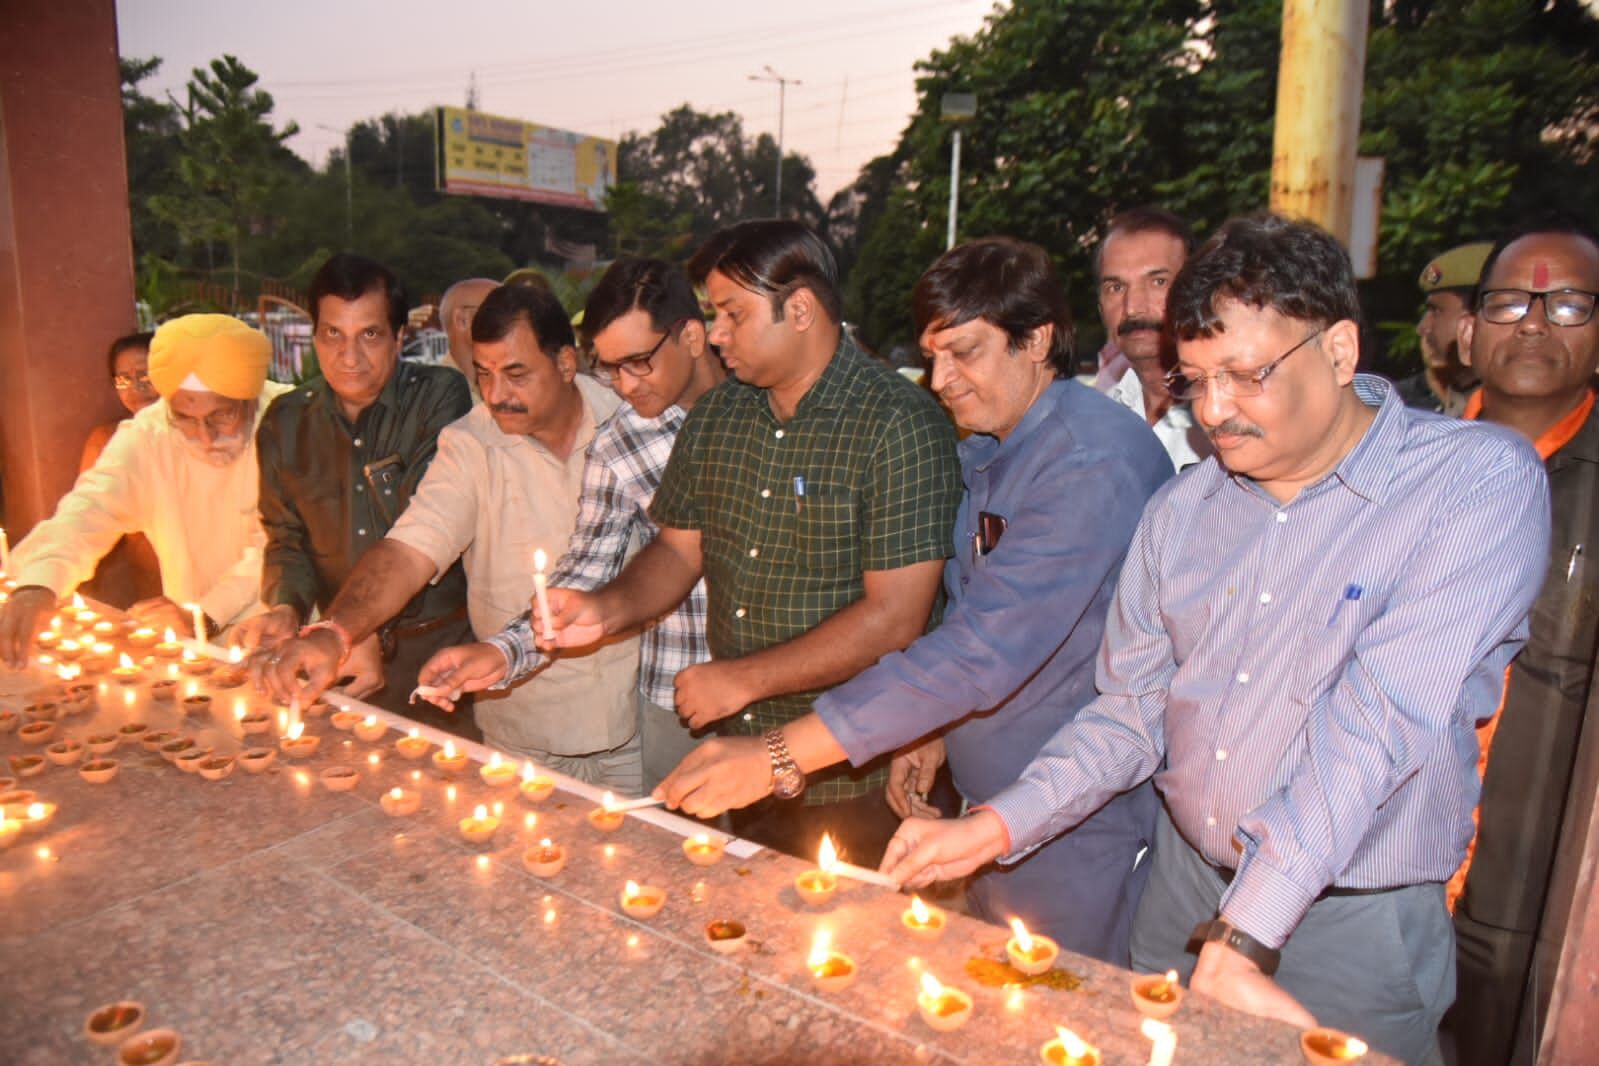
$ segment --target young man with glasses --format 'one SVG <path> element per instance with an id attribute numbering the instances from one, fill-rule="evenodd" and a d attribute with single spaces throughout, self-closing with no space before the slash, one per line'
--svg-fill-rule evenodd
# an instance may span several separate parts
<path id="1" fill-rule="evenodd" d="M 1547 913 L 1558 847 L 1568 823 L 1582 829 L 1583 797 L 1593 796 L 1599 760 L 1577 754 L 1592 747 L 1593 722 L 1585 720 L 1599 642 L 1599 569 L 1587 556 L 1599 549 L 1599 417 L 1595 417 L 1594 375 L 1599 366 L 1599 318 L 1594 313 L 1599 284 L 1599 236 L 1579 223 L 1552 221 L 1523 226 L 1497 242 L 1484 265 L 1474 309 L 1459 326 L 1461 356 L 1483 383 L 1466 408 L 1465 417 L 1508 426 L 1531 440 L 1544 460 L 1552 493 L 1552 542 L 1527 644 L 1506 675 L 1500 712 L 1479 730 L 1483 783 L 1475 848 L 1453 883 L 1464 887 L 1455 908 L 1460 993 L 1449 1023 L 1463 1066 L 1534 1059 L 1550 986 L 1563 939 L 1565 914 Z"/>
<path id="2" fill-rule="evenodd" d="M 1334 1025 L 1409 1063 L 1436 1059 L 1438 1023 L 1453 994 L 1455 961 L 1443 883 L 1462 859 L 1476 793 L 1473 723 L 1493 712 L 1503 671 L 1527 633 L 1526 617 L 1548 555 L 1548 481 L 1534 451 L 1511 432 L 1408 409 L 1387 381 L 1358 373 L 1359 309 L 1350 261 L 1334 238 L 1306 223 L 1264 215 L 1230 221 L 1185 265 L 1170 294 L 1179 370 L 1218 453 L 1157 492 L 1137 527 L 1111 609 L 1096 679 L 1100 696 L 1049 741 L 1012 787 L 954 823 L 909 819 L 890 847 L 884 869 L 909 885 L 967 873 L 989 861 L 1013 862 L 1082 820 L 1108 798 L 1152 776 L 1165 804 L 1156 824 L 1149 880 L 1133 924 L 1133 968 L 1180 971 L 1196 989 L 1239 1009 L 1303 1026 Z"/>
<path id="3" fill-rule="evenodd" d="M 726 378 L 719 359 L 708 346 L 700 303 L 682 268 L 657 259 L 623 257 L 609 267 L 587 299 L 582 328 L 594 355 L 593 374 L 627 401 L 597 430 L 585 463 L 576 532 L 548 578 L 550 586 L 591 589 L 603 586 L 621 570 L 638 546 L 655 538 L 659 529 L 647 513 L 681 427 L 696 402 Z M 705 588 L 702 580 L 682 603 L 641 635 L 637 694 L 644 791 L 652 789 L 695 744 L 672 705 L 677 671 L 710 658 L 705 635 Z M 526 611 L 486 642 L 442 651 L 424 669 L 421 682 L 440 688 L 473 691 L 512 684 L 550 661 L 536 648 L 531 613 Z"/>

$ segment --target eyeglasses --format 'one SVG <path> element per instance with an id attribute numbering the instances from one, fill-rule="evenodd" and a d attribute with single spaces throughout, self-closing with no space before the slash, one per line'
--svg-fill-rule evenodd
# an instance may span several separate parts
<path id="1" fill-rule="evenodd" d="M 635 378 L 646 377 L 652 371 L 652 361 L 664 344 L 686 320 L 679 320 L 672 324 L 648 352 L 630 356 L 612 365 L 595 360 L 592 371 L 594 377 L 603 383 L 614 386 L 622 371 Z"/>
<path id="2" fill-rule="evenodd" d="M 140 391 L 153 391 L 153 386 L 150 378 L 147 373 L 141 373 L 136 375 L 124 373 L 116 373 L 112 379 L 114 387 L 118 390 L 125 391 L 136 388 Z"/>
<path id="3" fill-rule="evenodd" d="M 1283 354 L 1260 367 L 1250 371 L 1219 370 L 1192 378 L 1175 369 L 1166 375 L 1167 388 L 1173 398 L 1184 402 L 1193 401 L 1204 395 L 1212 385 L 1225 394 L 1236 398 L 1257 396 L 1263 392 L 1266 379 L 1288 358 L 1326 330 L 1326 325 L 1307 336 Z"/>
<path id="4" fill-rule="evenodd" d="M 1530 311 L 1535 302 L 1542 301 L 1545 320 L 1550 324 L 1565 327 L 1583 326 L 1593 318 L 1599 293 L 1569 288 L 1558 290 L 1535 292 L 1517 289 L 1501 289 L 1485 291 L 1480 295 L 1477 314 L 1485 321 L 1496 324 L 1513 324 L 1521 321 Z"/>
<path id="5" fill-rule="evenodd" d="M 246 402 L 239 401 L 233 406 L 216 410 L 202 419 L 174 412 L 169 409 L 167 416 L 170 425 L 184 435 L 189 436 L 199 433 L 202 424 L 215 436 L 227 436 L 236 432 L 246 416 Z"/>

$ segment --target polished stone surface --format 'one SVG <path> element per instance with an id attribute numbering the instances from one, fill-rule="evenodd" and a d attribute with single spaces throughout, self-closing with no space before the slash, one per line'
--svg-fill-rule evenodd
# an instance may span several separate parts
<path id="1" fill-rule="evenodd" d="M 323 746 L 309 761 L 280 759 L 267 773 L 206 782 L 133 745 L 120 747 L 121 774 L 107 785 L 87 785 L 73 767 L 56 767 L 20 783 L 61 806 L 53 824 L 0 854 L 0 1061 L 21 1064 L 105 1063 L 113 1056 L 83 1040 L 82 1023 L 94 1006 L 126 998 L 144 1002 L 151 1026 L 174 1026 L 184 1035 L 183 1057 L 231 1063 L 487 1063 L 514 1053 L 539 1053 L 567 1063 L 1033 1062 L 1059 1022 L 1099 1047 L 1106 1063 L 1147 1061 L 1150 1050 L 1128 996 L 1129 973 L 1073 956 L 1058 965 L 1084 978 L 1074 991 L 1029 987 L 1014 1005 L 1006 989 L 979 986 L 964 970 L 973 957 L 1002 958 L 1006 931 L 956 915 L 941 941 L 916 942 L 900 926 L 907 897 L 847 880 L 831 904 L 816 909 L 799 902 L 791 881 L 807 864 L 758 849 L 703 869 L 683 858 L 680 833 L 698 830 L 656 810 L 632 815 L 617 833 L 599 834 L 585 819 L 597 797 L 576 784 L 533 806 L 513 786 L 490 789 L 472 769 L 452 780 L 394 753 L 395 730 L 374 744 L 334 730 L 326 717 L 306 721 Z M 1180 1063 L 1300 1062 L 1296 1032 L 1190 995 L 1174 1019 Z M 110 683 L 92 713 L 63 718 L 61 731 L 82 738 L 134 720 L 183 731 L 228 753 L 264 738 L 241 738 L 234 704 L 275 711 L 245 689 L 218 691 L 211 714 L 198 719 Z M 918 965 L 975 996 L 976 1014 L 962 1030 L 935 1034 L 915 1010 Z M 818 927 L 861 967 L 857 983 L 839 994 L 814 991 L 803 959 Z M 543 882 L 521 868 L 520 853 L 546 836 L 569 850 L 567 869 Z M 617 898 L 629 878 L 667 890 L 666 907 L 642 922 L 623 915 Z M 752 941 L 743 953 L 723 957 L 707 947 L 703 927 L 718 917 L 743 921 Z M 458 820 L 499 800 L 503 823 L 491 843 L 470 845 L 457 832 Z M 423 792 L 421 811 L 395 820 L 378 809 L 380 794 L 397 784 Z M 336 763 L 359 767 L 363 779 L 352 793 L 328 793 L 316 775 Z M 24 751 L 16 733 L 0 735 L 0 756 Z"/>

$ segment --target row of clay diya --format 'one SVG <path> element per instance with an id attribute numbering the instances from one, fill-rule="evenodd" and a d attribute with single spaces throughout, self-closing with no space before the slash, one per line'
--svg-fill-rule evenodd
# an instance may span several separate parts
<path id="1" fill-rule="evenodd" d="M 120 1001 L 95 1009 L 86 1019 L 83 1030 L 85 1038 L 95 1045 L 117 1048 L 117 1066 L 169 1066 L 176 1061 L 182 1046 L 182 1037 L 176 1030 L 165 1028 L 143 1030 L 146 1017 L 144 1005 L 134 1001 Z M 183 1066 L 211 1066 L 198 1060 L 191 1060 Z"/>

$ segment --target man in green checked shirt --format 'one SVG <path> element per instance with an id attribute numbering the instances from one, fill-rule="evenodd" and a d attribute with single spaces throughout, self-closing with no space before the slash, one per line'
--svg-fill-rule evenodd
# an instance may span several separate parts
<path id="1" fill-rule="evenodd" d="M 707 582 L 710 661 L 678 672 L 675 688 L 678 713 L 691 728 L 709 727 L 769 752 L 768 798 L 732 816 L 739 835 L 796 855 L 814 855 L 825 830 L 854 862 L 875 865 L 899 821 L 884 802 L 885 765 L 831 768 L 807 781 L 790 759 L 777 728 L 808 713 L 816 696 L 920 636 L 929 626 L 960 492 L 954 430 L 929 394 L 868 357 L 841 332 L 836 265 L 827 247 L 803 225 L 778 219 L 742 223 L 717 232 L 696 254 L 689 268 L 715 308 L 710 338 L 734 377 L 697 403 L 677 441 L 650 512 L 662 531 L 610 584 L 594 592 L 550 589 L 554 633 L 546 646 L 580 646 L 645 623 L 674 608 L 703 574 Z"/>

